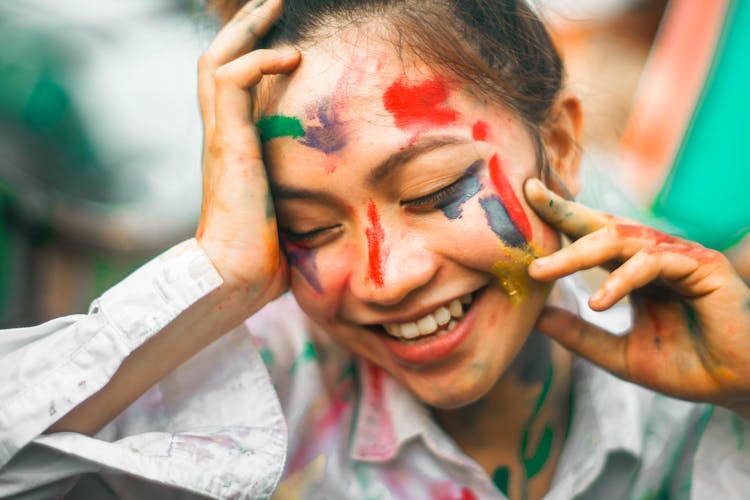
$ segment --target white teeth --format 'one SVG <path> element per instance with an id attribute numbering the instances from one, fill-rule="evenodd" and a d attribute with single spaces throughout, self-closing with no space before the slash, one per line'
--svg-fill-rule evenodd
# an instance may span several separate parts
<path id="1" fill-rule="evenodd" d="M 443 326 L 449 322 L 451 318 L 451 314 L 449 310 L 445 307 L 441 307 L 436 310 L 433 314 L 438 325 Z"/>
<path id="2" fill-rule="evenodd" d="M 468 306 L 472 301 L 472 296 L 468 294 L 453 300 L 446 306 L 440 307 L 433 312 L 424 316 L 416 321 L 401 323 L 389 323 L 383 325 L 388 334 L 395 338 L 412 339 L 422 336 L 430 335 L 439 330 L 438 336 L 444 335 L 458 325 L 458 320 L 464 316 L 464 306 Z"/>
<path id="3" fill-rule="evenodd" d="M 407 339 L 411 339 L 419 336 L 419 328 L 416 322 L 408 322 L 400 324 L 401 332 L 401 336 Z"/>
<path id="4" fill-rule="evenodd" d="M 430 334 L 434 332 L 438 329 L 438 324 L 432 313 L 422 318 L 417 321 L 417 326 L 419 327 L 419 331 L 421 335 L 425 335 Z"/>
<path id="5" fill-rule="evenodd" d="M 463 315 L 463 308 L 460 301 L 455 299 L 449 304 L 448 308 L 450 312 L 452 317 L 457 318 L 461 318 Z"/>

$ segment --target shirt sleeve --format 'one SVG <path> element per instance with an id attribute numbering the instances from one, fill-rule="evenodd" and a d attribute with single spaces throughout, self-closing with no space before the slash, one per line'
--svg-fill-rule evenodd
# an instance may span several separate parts
<path id="1" fill-rule="evenodd" d="M 127 476 L 169 488 L 177 488 L 217 498 L 256 498 L 270 495 L 283 467 L 287 429 L 271 382 L 244 326 L 230 333 L 175 370 L 94 437 L 69 432 L 42 435 L 43 431 L 65 414 L 104 386 L 127 356 L 186 309 L 220 285 L 222 280 L 195 240 L 187 240 L 148 263 L 96 300 L 87 314 L 63 317 L 35 327 L 0 331 L 0 469 L 0 498 L 21 493 L 28 498 L 54 498 L 71 486 L 70 477 L 91 471 L 111 477 L 113 489 L 126 488 Z M 239 397 L 229 398 L 232 386 Z"/>
<path id="2" fill-rule="evenodd" d="M 733 499 L 745 499 L 750 489 L 750 422 L 729 410 L 716 406 L 701 439 L 694 459 L 691 498 L 696 499 L 712 498 Z"/>

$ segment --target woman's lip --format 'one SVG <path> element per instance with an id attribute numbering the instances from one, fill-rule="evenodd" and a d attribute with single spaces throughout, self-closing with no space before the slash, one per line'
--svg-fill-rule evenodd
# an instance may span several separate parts
<path id="1" fill-rule="evenodd" d="M 443 336 L 428 337 L 415 343 L 410 343 L 395 339 L 384 333 L 380 337 L 385 346 L 397 359 L 402 364 L 413 366 L 417 365 L 421 366 L 441 362 L 455 351 L 467 337 L 473 328 L 477 314 L 486 290 L 486 286 L 476 294 L 473 301 L 465 314 L 459 321 L 455 328 Z"/>

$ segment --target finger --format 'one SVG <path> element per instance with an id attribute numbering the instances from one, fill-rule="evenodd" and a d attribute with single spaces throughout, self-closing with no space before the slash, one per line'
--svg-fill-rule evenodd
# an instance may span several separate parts
<path id="1" fill-rule="evenodd" d="M 627 247 L 627 242 L 615 234 L 615 229 L 611 226 L 606 226 L 582 237 L 552 254 L 534 260 L 529 267 L 529 273 L 532 278 L 541 281 L 548 281 L 560 278 L 584 269 L 588 269 L 598 266 L 609 265 L 613 260 L 628 258 L 641 247 L 632 249 Z"/>
<path id="2" fill-rule="evenodd" d="M 214 73 L 218 68 L 232 60 L 240 54 L 251 50 L 260 38 L 266 34 L 275 20 L 279 17 L 282 7 L 281 0 L 254 0 L 245 4 L 225 26 L 219 32 L 209 47 L 203 54 L 199 60 L 198 85 L 201 111 L 205 122 L 214 120 L 207 120 L 214 107 Z"/>
<path id="3" fill-rule="evenodd" d="M 215 104 L 215 119 L 223 131 L 224 135 L 233 130 L 243 133 L 249 128 L 255 131 L 254 124 L 250 121 L 252 98 L 248 90 L 257 84 L 264 75 L 277 74 L 291 71 L 298 64 L 300 56 L 299 52 L 292 48 L 268 49 L 255 50 L 236 59 L 218 69 L 216 73 Z"/>
<path id="4" fill-rule="evenodd" d="M 538 179 L 528 179 L 524 185 L 524 191 L 528 202 L 541 218 L 551 225 L 575 239 L 592 232 L 602 227 L 612 220 L 612 216 L 602 213 L 579 204 L 562 198 L 550 190 Z"/>
<path id="5" fill-rule="evenodd" d="M 546 306 L 536 323 L 536 328 L 543 333 L 552 338 L 569 350 L 591 361 L 617 376 L 626 377 L 626 336 L 616 336 L 583 320 L 576 315 L 565 310 L 549 306 Z"/>
<path id="6" fill-rule="evenodd" d="M 712 262 L 719 264 L 721 260 L 717 252 L 691 245 L 658 245 L 642 249 L 611 273 L 595 294 L 591 297 L 589 304 L 593 310 L 604 310 L 634 290 L 643 287 L 656 280 L 661 280 L 681 295 L 693 298 L 711 293 L 718 285 L 712 278 L 716 273 L 716 266 L 705 267 Z"/>

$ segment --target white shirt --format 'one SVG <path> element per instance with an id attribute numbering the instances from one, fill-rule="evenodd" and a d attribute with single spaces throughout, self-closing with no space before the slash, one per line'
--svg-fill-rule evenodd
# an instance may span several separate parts
<path id="1" fill-rule="evenodd" d="M 281 498 L 429 498 L 440 499 L 505 498 L 489 477 L 434 421 L 426 407 L 379 368 L 348 355 L 319 333 L 289 294 L 274 302 L 164 378 L 94 437 L 71 433 L 41 434 L 58 418 L 103 387 L 126 356 L 222 281 L 194 240 L 186 241 L 150 262 L 94 302 L 88 314 L 57 319 L 36 327 L 0 332 L 0 452 L 0 497 L 39 498 L 102 498 Z M 671 498 L 746 498 L 750 489 L 750 424 L 727 410 L 670 399 L 613 377 L 579 359 L 574 367 L 574 409 L 571 427 L 547 498 L 649 498 L 661 493 Z M 556 300 L 592 321 L 603 321 L 616 330 L 627 326 L 627 311 L 616 310 L 599 317 L 585 308 L 585 294 L 576 292 L 573 278 L 560 281 Z"/>

